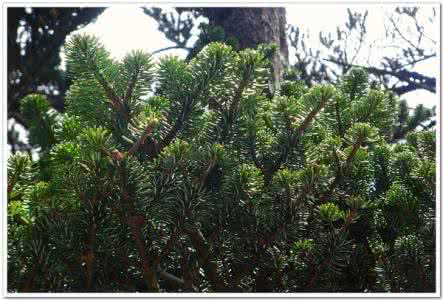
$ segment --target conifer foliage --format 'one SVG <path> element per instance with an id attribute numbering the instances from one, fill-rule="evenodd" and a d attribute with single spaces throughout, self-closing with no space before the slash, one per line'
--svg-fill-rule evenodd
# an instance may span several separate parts
<path id="1" fill-rule="evenodd" d="M 131 52 L 121 61 L 113 60 L 97 39 L 87 35 L 76 35 L 66 45 L 68 73 L 73 82 L 68 93 L 66 113 L 56 113 L 42 96 L 30 95 L 23 100 L 21 109 L 29 124 L 31 143 L 40 150 L 37 160 L 22 154 L 13 155 L 8 162 L 8 289 L 12 292 L 241 292 L 341 292 L 430 292 L 435 290 L 435 201 L 436 197 L 435 132 L 422 130 L 409 133 L 402 143 L 392 144 L 392 137 L 397 126 L 397 100 L 389 92 L 368 86 L 367 73 L 355 68 L 335 86 L 320 84 L 309 89 L 299 82 L 284 82 L 279 92 L 268 95 L 269 62 L 266 47 L 238 52 L 221 43 L 208 44 L 190 63 L 174 57 L 163 58 L 155 65 L 149 55 L 140 51 Z"/>

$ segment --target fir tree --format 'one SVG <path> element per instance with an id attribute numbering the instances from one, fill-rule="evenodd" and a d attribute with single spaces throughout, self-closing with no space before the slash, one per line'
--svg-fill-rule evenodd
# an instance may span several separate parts
<path id="1" fill-rule="evenodd" d="M 68 92 L 66 113 L 55 113 L 41 95 L 31 95 L 23 99 L 21 108 L 30 128 L 30 143 L 40 149 L 37 161 L 22 153 L 10 157 L 8 164 L 8 290 L 19 292 L 162 292 L 185 291 L 212 292 L 294 292 L 305 291 L 328 292 L 435 292 L 435 201 L 436 197 L 435 132 L 426 130 L 410 132 L 402 143 L 391 143 L 398 123 L 407 124 L 396 119 L 398 104 L 390 92 L 369 86 L 366 71 L 354 68 L 336 85 L 319 85 L 309 88 L 299 82 L 289 81 L 283 83 L 279 92 L 270 97 L 266 92 L 270 63 L 265 49 L 236 51 L 221 43 L 209 44 L 189 62 L 167 56 L 154 65 L 149 55 L 140 51 L 131 52 L 121 61 L 114 61 L 95 37 L 77 34 L 66 45 L 68 72 L 73 82 Z"/>

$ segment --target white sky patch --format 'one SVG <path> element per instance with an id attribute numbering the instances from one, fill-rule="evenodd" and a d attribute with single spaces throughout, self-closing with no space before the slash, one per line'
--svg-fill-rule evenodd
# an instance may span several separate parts
<path id="1" fill-rule="evenodd" d="M 96 22 L 89 24 L 74 33 L 85 33 L 92 34 L 100 38 L 101 42 L 114 58 L 121 59 L 132 50 L 140 49 L 145 51 L 151 53 L 159 49 L 176 45 L 166 38 L 163 33 L 158 30 L 158 23 L 152 18 L 145 14 L 141 8 L 134 6 L 115 6 L 106 9 L 97 19 Z M 171 54 L 185 56 L 187 52 L 174 49 L 163 52 L 161 54 Z"/>
<path id="2" fill-rule="evenodd" d="M 76 32 L 89 33 L 97 36 L 115 59 L 122 59 L 130 50 L 141 49 L 147 52 L 152 52 L 165 47 L 174 46 L 173 42 L 169 41 L 158 29 L 158 24 L 154 19 L 144 14 L 141 8 L 134 6 L 116 6 L 106 9 L 94 22 Z M 353 5 L 310 5 L 305 4 L 301 5 L 292 5 L 287 8 L 287 22 L 300 28 L 302 32 L 310 34 L 309 45 L 314 49 L 322 49 L 319 39 L 319 31 L 335 34 L 337 26 L 343 27 L 347 19 L 347 10 L 348 6 L 353 10 L 363 11 L 365 9 L 369 10 L 367 22 L 367 40 L 374 41 L 385 48 L 376 47 L 372 49 L 369 56 L 369 48 L 362 49 L 362 58 L 371 57 L 370 62 L 375 64 L 390 49 L 386 48 L 384 22 L 387 11 L 392 11 L 392 7 L 381 7 L 370 5 L 366 7 Z M 429 92 L 420 90 L 405 94 L 402 98 L 407 99 L 410 106 L 414 107 L 421 103 L 430 108 L 437 104 L 437 95 Z M 416 66 L 415 70 L 426 75 L 435 76 L 439 70 L 438 58 L 433 58 Z M 438 41 L 438 23 L 425 28 L 427 35 Z M 185 57 L 187 51 L 174 49 L 162 52 L 155 57 L 158 57 L 169 54 Z M 423 9 L 424 14 L 428 13 L 432 8 L 428 7 Z M 355 63 L 365 64 L 364 60 Z M 436 23 L 440 22 L 436 17 Z"/>

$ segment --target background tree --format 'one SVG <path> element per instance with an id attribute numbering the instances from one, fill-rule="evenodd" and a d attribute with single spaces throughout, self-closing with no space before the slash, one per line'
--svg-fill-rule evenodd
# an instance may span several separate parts
<path id="1" fill-rule="evenodd" d="M 286 69 L 286 78 L 293 80 L 300 80 L 309 86 L 318 83 L 335 82 L 352 68 L 356 66 L 365 68 L 370 75 L 371 83 L 382 85 L 399 96 L 412 91 L 420 89 L 436 93 L 436 78 L 415 71 L 415 65 L 436 57 L 437 44 L 424 30 L 434 24 L 436 16 L 435 7 L 422 13 L 427 8 L 409 7 L 398 7 L 387 12 L 384 41 L 370 40 L 367 34 L 367 10 L 360 12 L 347 9 L 348 19 L 344 27 L 337 27 L 336 34 L 320 32 L 319 37 L 321 48 L 312 48 L 309 44 L 309 36 L 294 25 L 289 25 L 283 30 L 283 23 L 280 23 L 280 49 L 283 57 L 288 57 L 287 40 L 289 41 L 289 49 L 294 60 Z M 213 8 L 202 9 L 188 8 L 176 8 L 176 13 L 155 8 L 145 8 L 144 12 L 159 22 L 159 30 L 165 33 L 166 37 L 175 43 L 177 48 L 189 50 L 188 58 L 193 57 L 205 45 L 213 41 L 222 41 L 238 48 L 255 46 L 259 43 L 279 42 L 275 37 L 267 38 L 267 25 L 256 22 L 251 33 L 249 19 L 236 16 L 244 14 L 255 15 L 260 9 L 252 8 L 233 9 Z M 411 130 L 416 128 L 431 127 L 435 125 L 435 105 L 433 109 L 419 105 L 412 116 L 407 115 L 407 103 L 404 99 L 400 106 L 397 133 L 393 136 L 394 140 L 402 139 Z M 373 59 L 370 51 L 362 51 L 373 48 L 388 54 Z M 196 28 L 201 29 L 197 39 L 192 34 Z M 245 41 L 238 47 L 238 41 Z"/>
<path id="2" fill-rule="evenodd" d="M 168 39 L 176 43 L 177 47 L 190 50 L 189 57 L 193 56 L 201 50 L 208 42 L 222 41 L 227 43 L 238 50 L 248 48 L 255 48 L 261 44 L 273 44 L 277 47 L 276 53 L 273 57 L 273 82 L 278 85 L 282 80 L 283 73 L 288 64 L 288 49 L 286 31 L 286 12 L 285 8 L 279 7 L 256 7 L 252 8 L 236 7 L 211 7 L 209 8 L 176 8 L 177 14 L 169 12 L 164 12 L 158 8 L 144 8 L 145 13 L 157 20 L 159 23 L 159 30 L 163 31 Z M 201 31 L 198 42 L 191 48 L 188 45 L 192 30 L 195 25 L 195 20 L 202 17 L 208 20 L 207 24 L 200 26 Z"/>
<path id="3" fill-rule="evenodd" d="M 46 96 L 55 109 L 62 110 L 64 106 L 64 96 L 69 84 L 64 72 L 60 68 L 60 51 L 68 34 L 88 24 L 102 12 L 105 8 L 33 7 L 9 7 L 7 11 L 7 20 L 8 40 L 7 48 L 8 87 L 7 98 L 8 119 L 12 118 L 21 125 L 28 126 L 19 111 L 19 101 L 25 96 L 31 93 L 40 93 Z M 26 148 L 26 145 L 18 140 L 18 134 L 12 126 L 8 133 L 8 143 L 19 148 Z"/>
<path id="4" fill-rule="evenodd" d="M 408 92 L 421 89 L 434 93 L 436 92 L 436 76 L 428 76 L 415 71 L 415 67 L 420 63 L 436 57 L 437 45 L 435 40 L 424 31 L 435 25 L 436 12 L 435 8 L 399 7 L 385 12 L 384 40 L 374 40 L 369 38 L 367 28 L 368 10 L 360 11 L 347 10 L 348 19 L 344 27 L 337 27 L 335 34 L 331 32 L 327 33 L 320 32 L 319 38 L 322 48 L 316 50 L 309 45 L 308 36 L 295 26 L 289 26 L 289 37 L 290 45 L 295 51 L 295 58 L 294 69 L 299 72 L 298 76 L 308 84 L 316 82 L 332 82 L 344 74 L 353 66 L 365 67 L 375 81 L 385 86 L 398 95 L 402 95 Z M 379 57 L 378 53 L 386 53 Z"/>
<path id="5" fill-rule="evenodd" d="M 175 43 L 177 48 L 189 50 L 191 56 L 199 51 L 203 46 L 211 41 L 224 41 L 235 46 L 241 40 L 240 48 L 257 46 L 257 44 L 273 42 L 280 46 L 282 56 L 287 58 L 287 39 L 294 53 L 295 62 L 291 66 L 297 73 L 297 77 L 310 85 L 316 82 L 333 82 L 348 71 L 353 66 L 366 67 L 369 74 L 380 83 L 385 85 L 398 95 L 419 89 L 423 89 L 435 93 L 436 78 L 432 76 L 427 76 L 413 70 L 416 65 L 426 60 L 436 57 L 436 41 L 426 33 L 425 29 L 434 24 L 436 16 L 436 8 L 398 7 L 387 12 L 385 28 L 385 40 L 381 41 L 368 40 L 367 31 L 368 10 L 360 12 L 348 9 L 347 21 L 344 27 L 337 27 L 335 34 L 331 32 L 320 32 L 319 39 L 322 49 L 315 49 L 308 45 L 308 35 L 295 26 L 281 22 L 280 39 L 274 37 L 268 38 L 266 24 L 255 23 L 252 32 L 248 23 L 249 18 L 237 17 L 243 14 L 255 15 L 259 10 L 255 8 L 230 9 L 218 8 L 176 8 L 176 13 L 156 8 L 145 8 L 144 11 L 159 22 L 159 30 L 164 32 L 166 37 Z M 373 58 L 362 49 L 382 47 L 386 50 L 392 50 L 375 62 L 380 65 L 374 65 Z M 195 45 L 191 45 L 193 41 L 192 30 L 199 26 L 201 32 Z M 366 65 L 356 63 L 365 60 Z M 284 15 L 284 10 L 278 12 Z M 194 47 L 197 51 L 193 52 Z"/>

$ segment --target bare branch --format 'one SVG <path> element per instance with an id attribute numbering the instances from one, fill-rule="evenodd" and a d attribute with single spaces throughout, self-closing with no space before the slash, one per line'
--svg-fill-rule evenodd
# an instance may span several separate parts
<path id="1" fill-rule="evenodd" d="M 181 49 L 189 51 L 193 49 L 192 48 L 180 46 L 170 46 L 168 47 L 162 48 L 154 51 L 150 54 L 154 55 L 168 50 L 177 49 Z"/>
<path id="2" fill-rule="evenodd" d="M 366 69 L 370 73 L 377 76 L 383 76 L 388 75 L 397 78 L 403 82 L 405 82 L 409 85 L 406 87 L 401 87 L 396 90 L 397 94 L 401 95 L 403 93 L 414 90 L 421 89 L 427 90 L 433 93 L 436 93 L 436 78 L 423 75 L 417 72 L 405 70 L 405 69 L 391 71 L 386 69 L 382 69 L 374 67 L 368 67 L 356 65 L 346 65 L 349 67 L 358 67 Z M 332 58 L 324 60 L 340 65 L 343 65 L 343 63 Z"/>

